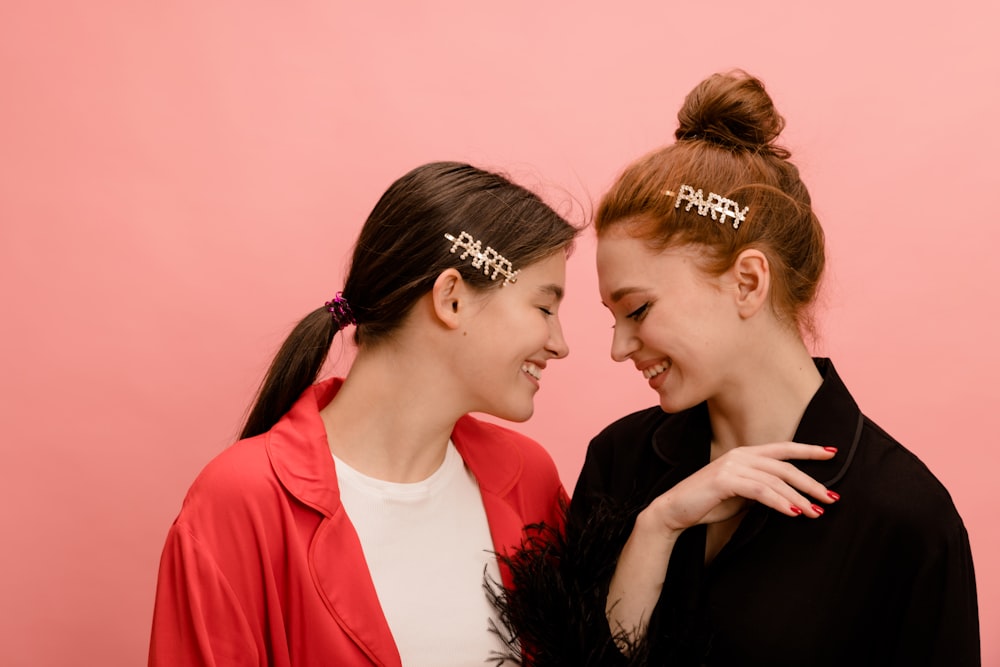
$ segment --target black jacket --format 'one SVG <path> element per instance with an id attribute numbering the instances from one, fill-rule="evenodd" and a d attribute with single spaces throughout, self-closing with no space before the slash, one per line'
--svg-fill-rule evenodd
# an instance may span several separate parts
<path id="1" fill-rule="evenodd" d="M 842 495 L 818 520 L 784 516 L 758 504 L 750 508 L 734 535 L 709 565 L 705 566 L 705 526 L 688 528 L 675 545 L 661 597 L 651 619 L 647 640 L 629 664 L 777 666 L 944 665 L 951 667 L 980 664 L 977 598 L 968 535 L 948 493 L 922 462 L 862 414 L 828 359 L 815 360 L 825 380 L 806 409 L 794 438 L 798 442 L 838 447 L 833 460 L 794 462 L 799 468 Z M 523 641 L 541 658 L 530 665 L 608 665 L 625 661 L 613 651 L 602 611 L 613 566 L 640 508 L 709 462 L 711 432 L 705 404 L 671 416 L 657 407 L 634 413 L 610 425 L 592 441 L 572 499 L 565 534 L 528 546 L 514 565 L 538 570 L 540 560 L 549 565 L 548 571 L 521 577 L 525 589 L 512 593 L 513 610 L 531 607 L 537 619 L 511 614 L 516 632 L 533 623 Z M 573 622 L 589 626 L 585 629 L 562 627 L 551 618 L 560 610 L 548 609 L 553 589 L 578 600 L 566 604 L 590 608 L 575 614 Z"/>

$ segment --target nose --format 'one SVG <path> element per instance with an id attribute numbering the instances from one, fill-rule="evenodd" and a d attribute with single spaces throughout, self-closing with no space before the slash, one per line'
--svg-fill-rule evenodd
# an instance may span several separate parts
<path id="1" fill-rule="evenodd" d="M 620 327 L 616 326 L 613 330 L 613 334 L 611 348 L 611 356 L 614 361 L 619 362 L 626 361 L 640 346 L 639 340 L 628 331 L 628 327 L 622 326 Z"/>
<path id="2" fill-rule="evenodd" d="M 550 329 L 550 335 L 545 349 L 554 358 L 558 359 L 565 358 L 569 353 L 569 348 L 562 331 L 561 323 L 558 317 L 553 317 Z"/>

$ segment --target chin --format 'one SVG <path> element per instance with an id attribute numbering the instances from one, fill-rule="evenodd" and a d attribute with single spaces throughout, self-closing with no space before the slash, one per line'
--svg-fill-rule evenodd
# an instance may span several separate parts
<path id="1" fill-rule="evenodd" d="M 664 412 L 672 414 L 681 412 L 699 404 L 702 401 L 696 401 L 686 400 L 682 397 L 671 396 L 660 394 L 659 405 Z"/>
<path id="2" fill-rule="evenodd" d="M 516 414 L 505 418 L 510 421 L 519 423 L 524 422 L 528 420 L 532 417 L 533 413 L 533 408 L 526 411 L 522 411 L 517 413 Z"/>
<path id="3" fill-rule="evenodd" d="M 528 420 L 533 415 L 534 409 L 533 403 L 526 406 L 524 406 L 507 410 L 498 411 L 492 414 L 495 416 L 508 421 L 520 423 Z"/>

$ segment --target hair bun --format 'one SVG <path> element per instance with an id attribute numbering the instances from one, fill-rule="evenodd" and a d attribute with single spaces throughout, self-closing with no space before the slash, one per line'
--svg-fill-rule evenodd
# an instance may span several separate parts
<path id="1" fill-rule="evenodd" d="M 774 143 L 784 127 L 785 121 L 778 113 L 762 82 L 740 69 L 726 74 L 714 74 L 697 85 L 687 96 L 678 116 L 679 126 L 675 134 L 677 140 L 704 140 L 731 148 L 770 153 L 781 158 L 789 158 L 788 151 Z"/>

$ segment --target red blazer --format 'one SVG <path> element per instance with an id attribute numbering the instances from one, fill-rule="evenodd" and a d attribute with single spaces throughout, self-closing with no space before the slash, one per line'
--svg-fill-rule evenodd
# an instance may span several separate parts
<path id="1" fill-rule="evenodd" d="M 159 570 L 149 658 L 149 666 L 177 667 L 193 665 L 216 666 L 323 667 L 384 666 L 401 667 L 399 654 L 382 611 L 354 528 L 341 506 L 335 468 L 318 410 L 332 399 L 343 381 L 332 379 L 311 387 L 270 432 L 234 444 L 209 463 L 194 482 L 167 537 Z M 465 416 L 457 422 L 451 438 L 479 484 L 495 550 L 500 554 L 520 544 L 524 524 L 558 521 L 558 503 L 566 496 L 550 456 L 537 443 L 512 431 Z M 505 585 L 510 585 L 508 572 L 501 567 Z"/>

